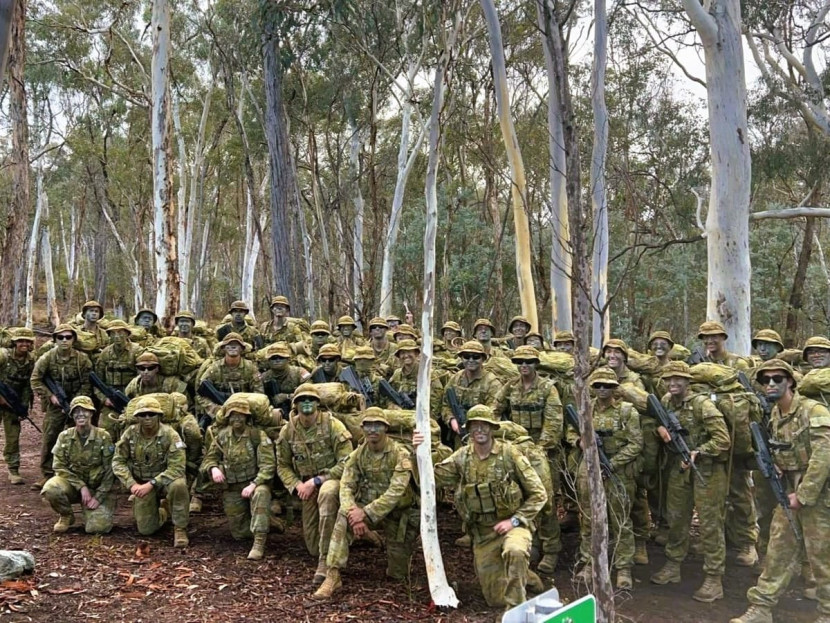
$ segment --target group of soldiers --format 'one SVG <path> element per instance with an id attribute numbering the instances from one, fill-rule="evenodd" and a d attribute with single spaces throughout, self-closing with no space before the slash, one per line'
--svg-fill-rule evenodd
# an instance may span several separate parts
<path id="1" fill-rule="evenodd" d="M 172 520 L 175 547 L 187 547 L 190 514 L 200 513 L 205 492 L 219 490 L 233 538 L 254 540 L 247 558 L 262 559 L 269 531 L 285 529 L 279 515 L 286 504 L 300 507 L 306 549 L 318 561 L 312 581 L 317 599 L 329 599 L 340 588 L 352 541 L 360 538 L 386 548 L 388 578 L 406 579 L 419 532 L 419 477 L 412 450 L 425 441 L 425 431 L 414 430 L 414 408 L 418 398 L 419 332 L 397 317 L 370 319 L 365 339 L 353 318 L 343 315 L 335 325 L 293 317 L 286 297 L 271 299 L 271 319 L 255 327 L 247 303 L 236 300 L 214 332 L 187 310 L 176 315 L 173 336 L 164 336 L 152 310 L 140 310 L 130 323 L 105 319 L 102 305 L 90 300 L 72 322 L 59 325 L 36 353 L 34 332 L 21 328 L 5 330 L 0 357 L 0 408 L 4 429 L 4 456 L 12 484 L 20 484 L 19 428 L 35 396 L 43 406 L 39 491 L 59 516 L 54 532 L 65 532 L 76 522 L 72 504 L 80 504 L 86 532 L 102 534 L 111 530 L 119 486 L 129 493 L 138 532 L 149 536 Z M 728 335 L 720 322 L 706 321 L 699 329 L 700 347 L 690 353 L 662 330 L 649 335 L 645 354 L 614 338 L 592 353 L 591 412 L 601 462 L 611 540 L 609 557 L 618 590 L 633 590 L 632 566 L 649 563 L 646 543 L 650 538 L 665 547 L 666 564 L 650 577 L 654 584 L 680 583 L 682 563 L 694 546 L 702 553 L 705 579 L 692 598 L 706 603 L 722 598 L 727 542 L 736 549 L 735 564 L 762 569 L 757 585 L 748 591 L 749 610 L 731 623 L 765 623 L 794 574 L 804 575 L 807 596 L 818 601 L 819 621 L 830 622 L 830 576 L 824 542 L 830 522 L 830 412 L 822 401 L 802 396 L 797 389 L 830 365 L 830 339 L 811 337 L 800 351 L 786 349 L 778 333 L 764 328 L 753 337 L 753 357 L 740 357 L 727 350 Z M 441 499 L 452 502 L 464 532 L 457 545 L 472 548 L 478 580 L 488 605 L 510 609 L 544 587 L 541 576 L 553 576 L 562 546 L 560 522 L 576 519 L 581 537 L 575 577 L 591 586 L 594 562 L 591 544 L 590 483 L 574 396 L 572 332 L 557 332 L 550 347 L 525 317 L 516 316 L 503 337 L 486 317 L 475 321 L 472 339 L 466 339 L 458 322 L 446 321 L 434 339 L 433 373 L 425 389 L 433 424 L 431 450 Z M 755 428 L 762 430 L 785 492 L 776 498 L 759 470 L 751 438 Z M 699 542 L 690 537 L 694 514 L 699 521 Z M 534 571 L 530 567 L 534 545 L 540 553 Z"/>

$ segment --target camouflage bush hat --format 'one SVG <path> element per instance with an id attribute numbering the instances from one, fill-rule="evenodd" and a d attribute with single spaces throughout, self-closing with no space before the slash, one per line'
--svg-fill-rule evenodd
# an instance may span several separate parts
<path id="1" fill-rule="evenodd" d="M 233 302 L 230 306 L 228 314 L 234 311 L 243 311 L 247 314 L 250 310 L 248 305 L 242 300 L 238 300 Z"/>
<path id="2" fill-rule="evenodd" d="M 82 308 L 82 313 L 86 311 L 87 309 L 96 308 L 99 310 L 99 313 L 102 317 L 104 313 L 104 308 L 99 302 L 94 300 L 90 300 L 85 303 Z"/>
<path id="3" fill-rule="evenodd" d="M 802 357 L 806 362 L 809 349 L 815 349 L 830 350 L 830 340 L 822 336 L 814 336 L 807 339 L 804 345 L 802 353 Z"/>
<path id="4" fill-rule="evenodd" d="M 183 310 L 178 312 L 174 317 L 174 322 L 178 322 L 180 319 L 184 318 L 190 320 L 195 326 L 196 322 L 196 318 L 194 313 L 188 310 Z"/>
<path id="5" fill-rule="evenodd" d="M 146 308 L 140 308 L 136 313 L 133 319 L 133 323 L 136 324 L 139 316 L 144 313 L 148 313 L 152 315 L 154 324 L 158 321 L 158 317 L 156 313 L 152 309 Z"/>
<path id="6" fill-rule="evenodd" d="M 691 379 L 692 377 L 691 371 L 689 365 L 683 361 L 670 361 L 661 369 L 661 378 L 666 379 L 670 377 L 681 377 Z"/>
<path id="7" fill-rule="evenodd" d="M 387 324 L 388 323 L 394 322 L 401 323 L 401 319 L 395 315 L 391 315 L 386 317 Z"/>
<path id="8" fill-rule="evenodd" d="M 784 345 L 780 336 L 776 331 L 769 329 L 760 329 L 752 339 L 751 344 L 752 348 L 757 348 L 756 343 L 760 341 L 777 344 L 782 351 L 784 349 Z"/>
<path id="9" fill-rule="evenodd" d="M 339 348 L 334 344 L 326 344 L 321 346 L 317 356 L 316 360 L 319 361 L 323 358 L 328 357 L 336 357 L 338 360 L 342 358 Z"/>
<path id="10" fill-rule="evenodd" d="M 276 356 L 290 359 L 291 353 L 289 346 L 284 342 L 278 342 L 268 346 L 263 352 L 263 356 L 267 359 Z"/>
<path id="11" fill-rule="evenodd" d="M 160 362 L 155 354 L 150 352 L 145 352 L 137 357 L 136 361 L 136 365 L 154 365 L 159 366 Z"/>
<path id="12" fill-rule="evenodd" d="M 517 315 L 512 318 L 508 326 L 508 331 L 512 332 L 514 324 L 520 322 L 526 325 L 529 332 L 532 327 L 530 322 L 525 316 Z"/>
<path id="13" fill-rule="evenodd" d="M 464 343 L 458 352 L 459 355 L 468 354 L 477 354 L 482 355 L 485 360 L 487 359 L 487 355 L 481 343 L 476 340 L 471 340 Z"/>
<path id="14" fill-rule="evenodd" d="M 369 323 L 368 327 L 371 329 L 375 327 L 382 327 L 388 329 L 389 327 L 387 322 L 384 318 L 380 317 L 374 317 Z"/>
<path id="15" fill-rule="evenodd" d="M 129 325 L 122 320 L 116 319 L 109 323 L 105 330 L 108 334 L 117 331 L 125 331 L 130 334 L 133 332 Z"/>
<path id="16" fill-rule="evenodd" d="M 364 413 L 361 419 L 361 425 L 370 422 L 379 422 L 384 424 L 388 427 L 390 426 L 389 422 L 381 408 L 377 407 L 369 407 Z"/>
<path id="17" fill-rule="evenodd" d="M 629 349 L 627 345 L 624 341 L 620 339 L 612 338 L 605 343 L 602 348 L 602 353 L 604 357 L 607 348 L 614 348 L 622 351 L 625 360 L 627 361 L 629 357 Z"/>
<path id="18" fill-rule="evenodd" d="M 760 383 L 760 377 L 763 373 L 776 370 L 785 372 L 791 379 L 795 380 L 795 375 L 792 367 L 784 361 L 780 359 L 770 359 L 756 368 L 754 372 L 755 381 Z"/>
<path id="19" fill-rule="evenodd" d="M 495 333 L 496 329 L 490 320 L 486 318 L 480 318 L 475 321 L 473 328 L 473 332 L 475 333 L 479 326 L 487 326 Z"/>
<path id="20" fill-rule="evenodd" d="M 442 336 L 445 330 L 452 330 L 457 332 L 460 334 L 463 332 L 461 326 L 457 322 L 453 321 L 447 321 L 441 328 L 441 332 Z"/>
<path id="21" fill-rule="evenodd" d="M 321 320 L 317 320 L 312 323 L 309 331 L 312 335 L 320 333 L 324 333 L 327 335 L 332 335 L 327 322 Z"/>
<path id="22" fill-rule="evenodd" d="M 409 352 L 413 351 L 420 352 L 420 348 L 415 341 L 410 339 L 405 339 L 407 340 L 403 340 L 397 344 L 397 349 L 395 354 L 398 358 L 402 352 Z"/>
<path id="23" fill-rule="evenodd" d="M 28 341 L 35 342 L 35 336 L 34 332 L 30 329 L 23 327 L 13 330 L 10 340 L 13 342 L 22 341 Z"/>
<path id="24" fill-rule="evenodd" d="M 647 346 L 650 348 L 653 341 L 657 339 L 663 339 L 669 343 L 670 349 L 675 344 L 670 335 L 667 331 L 658 330 L 653 332 L 652 332 L 648 339 Z"/>
<path id="25" fill-rule="evenodd" d="M 417 338 L 417 334 L 414 329 L 414 328 L 407 324 L 399 324 L 394 331 L 394 336 L 404 335 L 409 336 L 413 338 Z"/>
<path id="26" fill-rule="evenodd" d="M 71 332 L 76 340 L 78 336 L 77 331 L 71 324 L 62 323 L 57 326 L 52 333 L 53 339 L 57 335 L 62 333 Z"/>
<path id="27" fill-rule="evenodd" d="M 559 342 L 575 342 L 575 337 L 572 331 L 559 331 L 561 332 L 556 332 L 553 341 L 554 345 Z"/>
<path id="28" fill-rule="evenodd" d="M 299 400 L 304 397 L 310 398 L 320 402 L 320 396 L 315 386 L 310 383 L 304 383 L 298 386 L 293 395 L 292 400 L 292 404 L 296 403 Z"/>
<path id="29" fill-rule="evenodd" d="M 342 326 L 357 326 L 355 321 L 352 317 L 348 315 L 344 315 L 339 318 L 336 325 L 338 328 Z"/>
<path id="30" fill-rule="evenodd" d="M 468 410 L 467 417 L 467 424 L 473 421 L 481 421 L 489 424 L 496 429 L 500 428 L 500 423 L 496 418 L 493 409 L 486 405 L 479 404 L 472 407 Z"/>
<path id="31" fill-rule="evenodd" d="M 246 345 L 244 340 L 241 335 L 235 332 L 229 332 L 221 342 L 220 345 L 224 347 L 233 342 L 238 342 L 244 349 Z"/>
<path id="32" fill-rule="evenodd" d="M 705 335 L 723 335 L 728 339 L 728 335 L 723 325 L 717 321 L 707 321 L 703 323 L 699 327 L 698 339 L 702 339 Z"/>
<path id="33" fill-rule="evenodd" d="M 231 395 L 225 402 L 223 406 L 224 413 L 228 416 L 233 412 L 240 413 L 247 416 L 251 415 L 250 405 L 247 399 L 243 396 Z"/>
<path id="34" fill-rule="evenodd" d="M 272 297 L 271 302 L 269 307 L 271 308 L 277 305 L 285 305 L 290 311 L 290 305 L 287 297 L 280 295 Z"/>
<path id="35" fill-rule="evenodd" d="M 537 349 L 531 346 L 524 345 L 516 348 L 510 360 L 514 363 L 518 363 L 521 361 L 534 360 L 537 364 L 539 361 L 539 353 Z"/>
<path id="36" fill-rule="evenodd" d="M 605 367 L 600 367 L 593 371 L 588 379 L 588 384 L 592 386 L 599 383 L 606 384 L 610 384 L 615 386 L 619 386 L 619 381 L 615 372 L 611 368 Z"/>
<path id="37" fill-rule="evenodd" d="M 95 407 L 93 402 L 90 397 L 81 395 L 74 398 L 72 400 L 69 407 L 69 413 L 71 417 L 76 408 L 82 408 L 91 411 L 95 412 Z"/>
<path id="38" fill-rule="evenodd" d="M 354 360 L 364 359 L 369 360 L 375 360 L 376 358 L 374 351 L 371 347 L 366 346 L 362 346 L 355 349 L 353 359 Z M 321 350 L 322 353 L 322 347 Z"/>
<path id="39" fill-rule="evenodd" d="M 152 413 L 162 416 L 164 412 L 158 400 L 151 397 L 140 397 L 136 403 L 136 406 L 133 412 L 134 416 L 140 413 Z"/>

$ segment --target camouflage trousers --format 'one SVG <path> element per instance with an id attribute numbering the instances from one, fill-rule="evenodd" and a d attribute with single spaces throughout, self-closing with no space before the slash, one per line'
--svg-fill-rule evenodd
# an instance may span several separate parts
<path id="1" fill-rule="evenodd" d="M 0 410 L 0 420 L 2 418 L 4 439 L 3 456 L 9 470 L 18 470 L 20 466 L 20 440 L 21 425 L 20 421 L 14 413 L 4 410 Z"/>
<path id="2" fill-rule="evenodd" d="M 332 536 L 339 507 L 340 480 L 327 480 L 318 488 L 317 495 L 308 500 L 302 501 L 302 515 L 303 535 L 307 549 L 311 555 L 325 561 L 329 550 L 329 544 Z"/>
<path id="3" fill-rule="evenodd" d="M 704 550 L 704 562 L 703 569 L 706 574 L 722 576 L 725 569 L 725 540 L 724 527 L 725 501 L 727 489 L 726 467 L 723 462 L 715 462 L 708 458 L 699 459 L 698 469 L 707 483 L 704 487 L 690 470 L 680 471 L 680 459 L 676 456 L 671 456 L 669 462 L 670 469 L 667 496 L 667 517 L 669 524 L 669 532 L 665 552 L 667 559 L 679 563 L 683 561 L 688 553 L 693 512 L 696 508 L 699 520 L 701 540 Z"/>
<path id="4" fill-rule="evenodd" d="M 239 483 L 227 486 L 223 493 L 223 509 L 228 520 L 231 534 L 235 539 L 240 540 L 250 538 L 257 533 L 268 533 L 270 526 L 270 514 L 271 490 L 269 485 L 258 485 L 249 499 L 242 497 L 241 493 L 248 483 Z"/>
<path id="5" fill-rule="evenodd" d="M 44 401 L 46 405 L 42 428 L 42 437 L 40 455 L 40 466 L 41 472 L 45 479 L 54 476 L 54 471 L 52 465 L 52 450 L 60 434 L 66 427 L 69 421 L 60 408 L 53 405 L 48 401 Z"/>
<path id="6" fill-rule="evenodd" d="M 152 535 L 163 526 L 159 512 L 161 497 L 166 497 L 169 504 L 173 526 L 180 528 L 187 528 L 189 520 L 189 505 L 190 499 L 187 485 L 184 478 L 179 478 L 172 481 L 167 487 L 160 489 L 153 488 L 144 498 L 134 497 L 133 502 L 133 514 L 136 521 L 138 532 L 142 535 Z M 161 496 L 164 492 L 167 496 Z"/>
<path id="7" fill-rule="evenodd" d="M 506 535 L 499 535 L 493 531 L 491 526 L 473 526 L 470 531 L 472 538 L 475 569 L 485 600 L 490 607 L 513 607 L 526 601 L 526 587 L 532 541 L 532 532 L 524 527 L 513 528 Z"/>
<path id="8" fill-rule="evenodd" d="M 55 512 L 62 516 L 70 516 L 74 514 L 72 505 L 80 503 L 82 499 L 80 490 L 71 484 L 65 479 L 59 476 L 53 476 L 45 484 L 41 491 L 41 495 L 50 505 Z M 115 494 L 109 493 L 99 500 L 99 507 L 92 511 L 82 506 L 86 534 L 103 534 L 111 531 L 113 524 L 113 518 L 117 500 Z"/>
<path id="9" fill-rule="evenodd" d="M 662 443 L 656 435 L 657 424 L 654 418 L 647 416 L 640 416 L 640 423 L 644 442 L 642 456 L 642 468 L 641 473 L 637 475 L 635 490 L 631 498 L 630 512 L 633 534 L 637 540 L 647 540 L 650 536 L 652 520 L 656 523 L 662 515 L 661 502 L 665 500 L 664 496 L 666 483 L 660 480 L 662 468 L 661 461 L 663 457 L 662 450 Z"/>
<path id="10" fill-rule="evenodd" d="M 830 615 L 830 539 L 826 538 L 830 531 L 830 501 L 825 497 L 814 506 L 804 507 L 792 513 L 803 534 L 803 545 L 797 541 L 782 507 L 777 506 L 773 513 L 770 529 L 770 538 L 763 570 L 756 586 L 747 590 L 747 598 L 750 603 L 773 608 L 787 589 L 792 577 L 802 570 L 799 562 L 806 550 L 806 558 L 811 567 L 815 580 L 818 603 L 818 610 L 821 614 Z"/>
<path id="11" fill-rule="evenodd" d="M 636 490 L 636 483 L 633 463 L 615 472 L 619 482 L 603 477 L 603 483 L 607 502 L 606 506 L 609 530 L 609 550 L 612 554 L 612 566 L 617 569 L 630 568 L 634 566 L 633 558 L 635 547 L 631 516 L 631 502 Z M 590 486 L 586 462 L 582 460 L 577 477 L 577 486 L 580 508 L 580 545 L 579 558 L 582 563 L 592 561 L 591 547 L 592 519 L 590 500 Z"/>
<path id="12" fill-rule="evenodd" d="M 745 457 L 734 457 L 730 476 L 726 507 L 725 525 L 726 539 L 733 545 L 740 548 L 756 544 L 759 534 L 756 511 L 752 489 L 753 481 L 751 471 L 744 468 Z"/>
<path id="13" fill-rule="evenodd" d="M 770 531 L 773 514 L 778 503 L 767 480 L 763 476 L 760 471 L 756 470 L 753 472 L 755 504 L 758 522 L 758 536 L 757 545 L 758 553 L 762 555 L 766 554 L 767 549 L 770 538 Z"/>
<path id="14" fill-rule="evenodd" d="M 411 559 L 419 533 L 420 514 L 417 506 L 402 510 L 396 510 L 376 524 L 367 518 L 366 524 L 369 528 L 383 532 L 387 554 L 387 576 L 394 579 L 401 580 L 408 578 Z M 341 509 L 336 518 L 326 561 L 329 567 L 342 569 L 347 566 L 350 542 L 355 538 L 345 515 Z"/>
<path id="15" fill-rule="evenodd" d="M 547 481 L 543 480 L 549 501 L 539 514 L 537 521 L 542 554 L 559 554 L 562 548 L 561 539 L 561 531 L 558 519 L 555 494 L 560 488 L 561 484 L 560 471 L 561 461 L 557 453 L 548 453 L 549 474 L 544 475 Z"/>

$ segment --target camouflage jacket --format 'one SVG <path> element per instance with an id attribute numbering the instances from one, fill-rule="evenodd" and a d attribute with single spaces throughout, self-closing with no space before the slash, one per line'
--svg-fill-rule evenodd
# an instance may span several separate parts
<path id="1" fill-rule="evenodd" d="M 592 402 L 594 431 L 602 438 L 603 449 L 610 460 L 612 465 L 616 469 L 622 467 L 637 460 L 642 455 L 644 440 L 640 422 L 640 416 L 632 404 L 616 399 L 607 407 L 601 410 L 595 398 Z M 570 444 L 575 446 L 579 438 L 579 432 L 568 426 L 567 439 Z"/>
<path id="2" fill-rule="evenodd" d="M 674 412 L 682 428 L 688 431 L 686 435 L 686 441 L 691 451 L 699 451 L 701 456 L 713 458 L 725 462 L 731 444 L 729 434 L 724 417 L 711 400 L 705 395 L 686 396 L 679 405 L 673 401 L 671 395 L 667 394 L 662 401 L 666 410 Z"/>
<path id="3" fill-rule="evenodd" d="M 177 376 L 166 376 L 158 374 L 156 378 L 157 382 L 154 386 L 149 386 L 142 383 L 140 376 L 137 376 L 130 381 L 124 391 L 129 398 L 133 398 L 153 393 L 172 393 L 177 392 L 187 395 L 187 383 Z"/>
<path id="4" fill-rule="evenodd" d="M 116 351 L 116 344 L 110 344 L 99 355 L 95 364 L 95 371 L 105 383 L 117 389 L 123 390 L 137 374 L 136 365 L 136 359 L 142 351 L 141 347 L 131 342 L 125 342 L 125 348 Z M 103 402 L 104 396 L 96 388 L 96 394 Z"/>
<path id="5" fill-rule="evenodd" d="M 558 448 L 562 440 L 563 428 L 563 408 L 554 381 L 542 378 L 537 374 L 529 389 L 525 390 L 521 377 L 509 382 L 502 387 L 498 394 L 494 408 L 497 419 L 508 419 L 525 428 L 534 441 L 545 448 Z"/>
<path id="6" fill-rule="evenodd" d="M 281 480 L 289 492 L 293 493 L 299 484 L 314 476 L 324 475 L 331 479 L 341 479 L 344 467 L 353 449 L 352 436 L 346 428 L 344 424 L 327 412 L 319 412 L 315 425 L 306 429 L 300 422 L 299 416 L 293 414 L 289 421 L 281 430 L 277 444 L 277 472 Z"/>
<path id="7" fill-rule="evenodd" d="M 280 373 L 274 370 L 267 370 L 261 374 L 264 390 L 267 392 L 272 381 L 277 393 L 269 396 L 272 406 L 278 408 L 283 408 L 286 402 L 290 403 L 293 393 L 297 387 L 308 380 L 310 375 L 307 371 L 298 366 L 289 366 L 286 370 Z"/>
<path id="8" fill-rule="evenodd" d="M 112 460 L 115 448 L 108 432 L 101 428 L 93 426 L 86 440 L 82 439 L 74 427 L 61 432 L 55 445 L 52 450 L 55 474 L 64 479 L 77 490 L 86 486 L 98 501 L 110 492 L 113 482 Z"/>
<path id="9" fill-rule="evenodd" d="M 227 334 L 234 332 L 240 335 L 254 352 L 264 345 L 259 330 L 251 325 L 246 324 L 241 330 L 231 323 L 227 323 L 220 326 L 216 329 L 216 338 L 221 342 Z"/>
<path id="10" fill-rule="evenodd" d="M 46 401 L 53 395 L 47 388 L 43 380 L 46 375 L 50 375 L 54 381 L 64 389 L 69 400 L 78 395 L 92 396 L 89 373 L 93 367 L 88 356 L 75 350 L 71 351 L 65 359 L 59 356 L 59 350 L 54 348 L 40 357 L 34 365 L 31 378 L 31 389 Z"/>
<path id="11" fill-rule="evenodd" d="M 259 332 L 265 344 L 269 344 L 279 342 L 284 342 L 289 344 L 302 341 L 304 340 L 303 332 L 298 324 L 287 318 L 285 323 L 281 328 L 276 328 L 272 320 L 261 323 L 259 327 Z"/>
<path id="12" fill-rule="evenodd" d="M 724 357 L 717 359 L 707 355 L 706 361 L 723 365 L 739 370 L 748 371 L 752 366 L 748 360 L 734 353 L 728 351 Z"/>
<path id="13" fill-rule="evenodd" d="M 774 452 L 775 463 L 787 476 L 788 484 L 790 488 L 797 484 L 796 494 L 799 501 L 806 506 L 811 506 L 821 502 L 830 505 L 830 498 L 827 494 L 828 480 L 830 473 L 830 411 L 820 403 L 802 396 L 795 392 L 789 411 L 783 415 L 777 403 L 773 408 L 770 419 L 771 439 L 788 445 Z"/>
<path id="14" fill-rule="evenodd" d="M 21 404 L 28 407 L 32 400 L 32 390 L 30 385 L 30 381 L 36 360 L 34 353 L 28 352 L 23 360 L 14 358 L 14 348 L 8 349 L 0 349 L 0 380 L 7 384 L 18 394 Z"/>
<path id="15" fill-rule="evenodd" d="M 483 404 L 491 407 L 495 407 L 498 394 L 502 387 L 496 376 L 485 370 L 480 377 L 470 380 L 465 371 L 461 370 L 450 377 L 444 389 L 442 408 L 442 418 L 448 426 L 454 417 L 447 398 L 447 390 L 454 388 L 461 405 L 467 409 L 478 404 Z"/>
<path id="16" fill-rule="evenodd" d="M 340 496 L 340 513 L 345 515 L 356 506 L 361 507 L 372 523 L 377 524 L 394 511 L 407 509 L 412 506 L 415 500 L 415 494 L 410 482 L 412 475 L 412 465 L 410 453 L 403 444 L 387 437 L 385 446 L 381 452 L 373 452 L 365 442 L 351 453 L 345 465 L 341 479 Z"/>
<path id="17" fill-rule="evenodd" d="M 222 358 L 212 363 L 200 378 L 200 383 L 209 379 L 219 391 L 232 393 L 247 392 L 264 394 L 264 389 L 262 379 L 255 363 L 247 359 L 242 358 L 237 366 L 228 366 Z M 195 400 L 199 406 L 210 414 L 214 414 L 220 407 L 208 399 L 198 395 Z"/>
<path id="18" fill-rule="evenodd" d="M 413 366 L 413 369 L 408 373 L 404 372 L 403 368 L 396 369 L 389 380 L 390 385 L 398 392 L 408 395 L 414 403 L 416 401 L 417 387 L 418 366 Z M 437 420 L 441 418 L 441 403 L 443 396 L 443 388 L 437 375 L 433 373 L 430 383 L 430 417 Z M 379 395 L 377 405 L 383 408 L 390 408 L 393 404 L 389 399 L 383 396 Z"/>
<path id="19" fill-rule="evenodd" d="M 154 478 L 160 487 L 166 487 L 174 480 L 185 477 L 186 469 L 186 460 L 185 443 L 172 427 L 160 423 L 157 433 L 151 437 L 145 437 L 140 430 L 140 423 L 128 427 L 117 444 L 112 462 L 112 471 L 128 491 L 136 483 L 144 484 Z"/>
<path id="20" fill-rule="evenodd" d="M 200 468 L 210 482 L 210 472 L 213 467 L 218 467 L 225 475 L 227 484 L 253 483 L 257 485 L 270 484 L 275 474 L 275 459 L 273 442 L 265 433 L 256 428 L 248 426 L 242 434 L 237 436 L 229 425 L 219 429 L 215 434 L 214 440 L 206 454 Z"/>

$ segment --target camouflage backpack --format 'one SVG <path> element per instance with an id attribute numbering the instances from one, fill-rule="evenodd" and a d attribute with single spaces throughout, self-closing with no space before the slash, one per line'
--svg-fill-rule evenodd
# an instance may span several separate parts
<path id="1" fill-rule="evenodd" d="M 168 376 L 178 376 L 183 378 L 195 371 L 202 365 L 203 361 L 188 340 L 173 336 L 169 336 L 161 339 L 149 346 L 145 351 L 156 355 L 159 361 L 161 374 Z"/>

